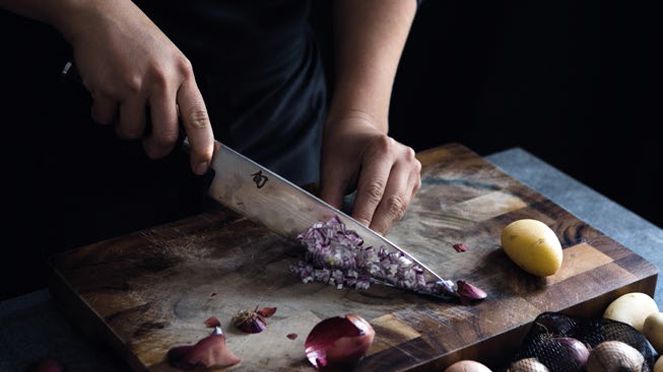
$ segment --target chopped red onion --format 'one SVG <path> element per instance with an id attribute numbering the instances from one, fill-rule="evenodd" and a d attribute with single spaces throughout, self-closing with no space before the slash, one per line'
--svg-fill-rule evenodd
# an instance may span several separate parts
<path id="1" fill-rule="evenodd" d="M 290 270 L 297 274 L 304 283 L 315 281 L 325 283 L 340 289 L 345 287 L 363 289 L 368 289 L 372 283 L 386 284 L 415 291 L 421 293 L 449 298 L 457 297 L 456 286 L 453 282 L 447 280 L 433 281 L 426 281 L 423 269 L 414 263 L 401 252 L 389 252 L 383 247 L 375 248 L 371 246 L 364 246 L 361 238 L 354 230 L 348 230 L 337 216 L 328 221 L 316 223 L 296 238 L 306 247 L 305 259 L 292 266 Z"/>

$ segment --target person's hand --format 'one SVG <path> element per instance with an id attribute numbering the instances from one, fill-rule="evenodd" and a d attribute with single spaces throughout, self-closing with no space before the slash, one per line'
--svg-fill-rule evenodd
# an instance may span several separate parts
<path id="1" fill-rule="evenodd" d="M 178 113 L 191 145 L 191 167 L 195 174 L 204 174 L 208 168 L 213 152 L 213 134 L 204 102 L 195 80 L 191 64 L 183 54 L 148 18 L 141 10 L 128 0 L 100 1 L 86 1 L 71 12 L 64 12 L 63 18 L 56 25 L 72 45 L 77 66 L 83 82 L 93 99 L 91 112 L 93 119 L 101 124 L 115 124 L 118 136 L 127 139 L 142 139 L 146 154 L 152 158 L 160 158 L 170 153 L 178 140 Z M 151 132 L 146 134 L 146 112 L 149 108 L 151 119 Z"/>
<path id="2" fill-rule="evenodd" d="M 416 159 L 414 150 L 396 141 L 382 132 L 368 115 L 354 115 L 328 122 L 325 129 L 323 144 L 321 178 L 321 198 L 336 207 L 340 207 L 345 193 L 356 185 L 357 192 L 353 207 L 352 216 L 360 222 L 381 233 L 386 233 L 394 223 L 402 218 L 410 201 L 421 185 L 421 163 Z"/>

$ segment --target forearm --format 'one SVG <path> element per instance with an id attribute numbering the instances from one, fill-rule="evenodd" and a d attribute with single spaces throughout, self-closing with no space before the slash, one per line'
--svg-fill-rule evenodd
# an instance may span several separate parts
<path id="1" fill-rule="evenodd" d="M 335 55 L 335 90 L 329 114 L 329 122 L 355 115 L 378 125 L 383 132 L 387 132 L 387 120 L 392 87 L 397 68 L 416 10 L 416 0 L 336 0 L 334 13 Z"/>
<path id="2" fill-rule="evenodd" d="M 91 18 L 90 16 L 94 14 L 101 14 L 110 13 L 108 8 L 113 8 L 115 13 L 125 11 L 135 11 L 139 9 L 129 0 L 116 0 L 112 1 L 100 0 L 0 0 L 0 7 L 28 18 L 43 22 L 50 25 L 62 33 L 65 38 L 71 42 L 77 32 L 84 32 L 84 30 L 78 30 L 80 25 Z"/>
<path id="3" fill-rule="evenodd" d="M 0 0 L 0 7 L 25 17 L 46 23 L 54 26 L 59 23 L 62 13 L 70 11 L 75 6 L 78 0 Z"/>

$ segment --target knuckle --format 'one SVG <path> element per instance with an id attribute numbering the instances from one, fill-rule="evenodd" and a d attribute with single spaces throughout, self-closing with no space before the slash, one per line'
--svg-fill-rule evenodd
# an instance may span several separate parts
<path id="1" fill-rule="evenodd" d="M 372 181 L 366 185 L 364 189 L 364 193 L 369 202 L 373 204 L 377 204 L 381 199 L 383 195 L 385 184 L 379 181 Z"/>
<path id="2" fill-rule="evenodd" d="M 176 65 L 179 72 L 186 78 L 192 77 L 193 75 L 193 68 L 192 64 L 189 59 L 183 56 L 181 56 L 181 57 L 177 59 Z"/>
<path id="3" fill-rule="evenodd" d="M 376 138 L 373 142 L 373 148 L 375 152 L 381 153 L 388 152 L 391 148 L 393 144 L 393 139 L 385 135 L 381 135 L 383 136 L 376 137 Z"/>
<path id="4" fill-rule="evenodd" d="M 391 216 L 400 219 L 405 213 L 407 207 L 407 203 L 404 196 L 399 194 L 395 194 L 387 198 L 386 202 L 387 212 Z"/>
<path id="5" fill-rule="evenodd" d="M 209 116 L 207 110 L 203 108 L 197 108 L 188 112 L 188 122 L 191 128 L 196 129 L 202 129 L 206 128 L 209 124 Z"/>
<path id="6" fill-rule="evenodd" d="M 137 94 L 141 92 L 143 87 L 143 83 L 141 78 L 138 76 L 134 76 L 125 80 L 124 84 L 126 91 L 130 93 L 131 94 Z"/>
<path id="7" fill-rule="evenodd" d="M 368 216 L 364 213 L 360 213 L 353 216 L 354 219 L 361 224 L 367 226 L 370 224 L 370 216 Z"/>
<path id="8" fill-rule="evenodd" d="M 411 161 L 416 160 L 416 154 L 413 148 L 409 147 L 405 147 L 405 157 L 406 159 Z"/>
<path id="9" fill-rule="evenodd" d="M 171 77 L 166 71 L 160 68 L 157 67 L 156 66 L 151 74 L 152 76 L 152 83 L 158 87 L 164 87 L 168 86 L 170 81 Z"/>

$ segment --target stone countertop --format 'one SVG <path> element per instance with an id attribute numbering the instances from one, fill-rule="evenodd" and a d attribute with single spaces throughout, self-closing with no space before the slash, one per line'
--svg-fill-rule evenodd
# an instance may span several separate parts
<path id="1" fill-rule="evenodd" d="M 47 290 L 43 289 L 23 296 L 0 302 L 0 371 L 23 371 L 33 362 L 47 356 L 55 357 L 65 364 L 67 371 L 116 371 L 128 369 L 126 365 L 101 345 L 97 345 L 79 334 L 57 309 Z M 581 219 L 600 230 L 656 265 L 663 269 L 663 230 L 643 219 L 518 147 L 485 157 L 512 176 L 541 193 Z M 659 306 L 663 309 L 663 281 L 659 280 L 655 298 Z"/>

